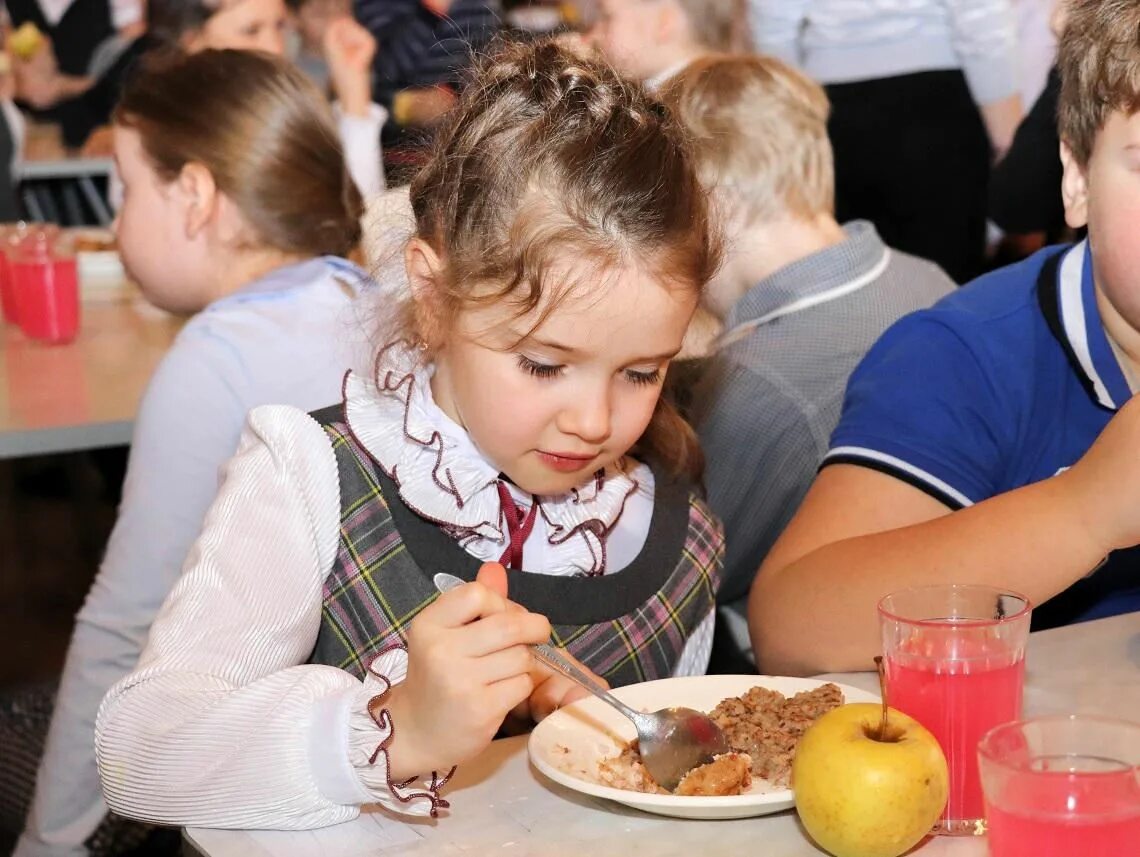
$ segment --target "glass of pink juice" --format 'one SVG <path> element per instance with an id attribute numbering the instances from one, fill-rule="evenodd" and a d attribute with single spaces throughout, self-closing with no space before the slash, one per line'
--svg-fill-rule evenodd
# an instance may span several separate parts
<path id="1" fill-rule="evenodd" d="M 884 597 L 879 606 L 889 705 L 919 720 L 939 741 L 949 765 L 950 785 L 947 806 L 934 832 L 952 835 L 977 835 L 985 832 L 984 804 L 978 769 L 977 746 L 982 737 L 996 725 L 1020 719 L 1024 678 L 1024 656 L 1030 621 L 1030 604 L 1024 596 L 992 587 L 968 585 L 943 585 L 903 590 Z"/>
<path id="2" fill-rule="evenodd" d="M 979 745 L 978 754 L 987 813 L 989 845 L 991 857 L 1117 857 L 1140 852 L 1140 724 L 1082 715 L 1049 717 L 1002 725 L 989 732 Z"/>

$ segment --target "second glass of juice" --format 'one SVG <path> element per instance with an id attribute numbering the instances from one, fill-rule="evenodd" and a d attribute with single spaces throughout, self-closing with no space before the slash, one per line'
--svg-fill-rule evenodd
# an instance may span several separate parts
<path id="1" fill-rule="evenodd" d="M 999 726 L 983 738 L 978 751 L 987 811 L 989 849 L 992 857 L 1122 857 L 1140 852 L 1140 724 L 1085 715 L 1047 717 Z"/>
<path id="2" fill-rule="evenodd" d="M 946 809 L 934 832 L 952 835 L 977 835 L 985 832 L 984 807 L 977 758 L 978 741 L 995 726 L 1021 718 L 1026 646 L 1030 622 L 1030 603 L 1024 596 L 1001 589 L 977 585 L 941 585 L 903 590 L 884 597 L 879 606 L 889 705 L 919 720 L 939 741 L 948 762 L 951 784 Z"/>

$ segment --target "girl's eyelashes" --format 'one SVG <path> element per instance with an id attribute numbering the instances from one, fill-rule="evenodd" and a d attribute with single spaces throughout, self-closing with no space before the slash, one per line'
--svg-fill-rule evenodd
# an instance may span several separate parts
<path id="1" fill-rule="evenodd" d="M 627 380 L 636 385 L 655 385 L 661 382 L 662 374 L 661 369 L 656 369 L 648 372 L 644 371 L 626 370 L 625 373 Z"/>
<path id="2" fill-rule="evenodd" d="M 560 376 L 566 368 L 564 364 L 547 364 L 538 362 L 520 353 L 516 355 L 518 364 L 522 370 L 535 377 L 545 379 L 550 379 Z M 650 371 L 627 369 L 623 373 L 627 381 L 633 384 L 641 386 L 648 386 L 660 384 L 662 377 L 662 369 L 658 368 Z"/>
<path id="3" fill-rule="evenodd" d="M 547 379 L 556 377 L 562 372 L 565 367 L 561 365 L 554 365 L 542 363 L 532 360 L 521 353 L 517 355 L 518 360 L 518 364 L 521 369 L 534 377 Z"/>

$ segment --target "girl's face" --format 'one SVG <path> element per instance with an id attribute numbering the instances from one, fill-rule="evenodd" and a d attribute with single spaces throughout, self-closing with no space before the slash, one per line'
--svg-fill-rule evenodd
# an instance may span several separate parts
<path id="1" fill-rule="evenodd" d="M 218 49 L 258 50 L 277 55 L 283 55 L 285 50 L 285 34 L 288 23 L 288 13 L 283 0 L 225 0 L 219 10 L 208 19 L 201 29 L 189 36 L 185 45 L 186 51 L 193 52 L 209 48 Z"/>
<path id="2" fill-rule="evenodd" d="M 117 124 L 114 128 L 114 155 L 117 171 L 123 183 L 123 200 L 113 227 L 124 266 L 150 302 L 169 311 L 185 313 L 200 310 L 210 299 L 201 286 L 210 279 L 202 270 L 202 254 L 193 247 L 194 240 L 188 230 L 186 205 L 175 182 L 164 182 L 146 157 L 138 131 Z"/>
<path id="3" fill-rule="evenodd" d="M 638 267 L 610 270 L 601 286 L 573 291 L 542 321 L 545 305 L 520 318 L 501 304 L 464 310 L 447 326 L 442 347 L 437 350 L 432 388 L 436 401 L 448 416 L 464 428 L 485 457 L 521 489 L 539 495 L 559 494 L 586 483 L 594 472 L 615 462 L 641 437 L 652 416 L 669 362 L 678 352 L 698 299 L 693 290 L 668 283 Z"/>

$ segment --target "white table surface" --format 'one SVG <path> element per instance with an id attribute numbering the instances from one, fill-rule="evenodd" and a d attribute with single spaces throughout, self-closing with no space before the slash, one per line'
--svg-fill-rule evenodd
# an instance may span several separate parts
<path id="1" fill-rule="evenodd" d="M 305 832 L 186 830 L 187 853 L 223 857 L 385 857 L 392 855 L 540 857 L 628 857 L 644 854 L 659 857 L 742 854 L 754 857 L 816 857 L 823 853 L 806 839 L 793 812 L 736 821 L 683 821 L 653 816 L 568 790 L 544 779 L 527 762 L 525 737 L 497 741 L 479 759 L 462 767 L 444 794 L 451 803 L 451 814 L 437 821 L 407 821 L 381 810 L 367 810 L 357 820 L 338 826 Z M 1140 719 L 1140 612 L 1031 635 L 1027 665 L 1025 706 L 1027 715 L 1079 712 Z M 911 853 L 926 857 L 986 857 L 985 840 L 935 838 Z M 872 673 L 837 674 L 825 677 L 874 691 L 878 684 Z"/>

